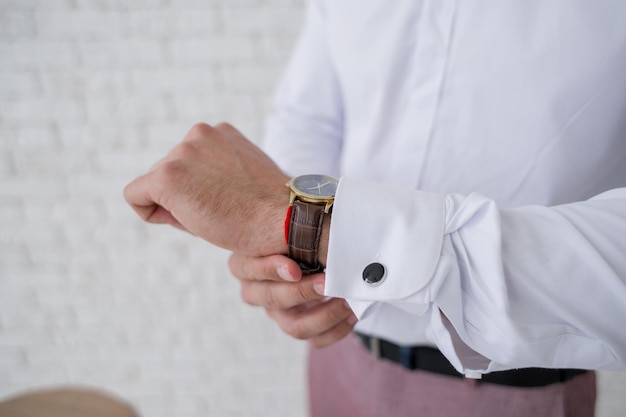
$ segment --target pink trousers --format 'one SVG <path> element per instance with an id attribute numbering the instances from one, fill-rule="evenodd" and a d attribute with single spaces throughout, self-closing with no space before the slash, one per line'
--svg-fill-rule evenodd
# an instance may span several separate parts
<path id="1" fill-rule="evenodd" d="M 593 417 L 596 395 L 595 374 L 591 372 L 584 373 L 565 383 L 558 383 L 536 388 L 523 388 L 498 385 L 420 371 L 410 371 L 388 361 L 375 359 L 354 336 L 350 335 L 331 347 L 310 350 L 309 371 L 311 417 L 493 417 Z"/>

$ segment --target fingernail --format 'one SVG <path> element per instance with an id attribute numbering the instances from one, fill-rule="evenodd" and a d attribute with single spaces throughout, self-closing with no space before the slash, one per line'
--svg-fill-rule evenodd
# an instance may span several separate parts
<path id="1" fill-rule="evenodd" d="M 313 284 L 313 288 L 317 294 L 318 293 L 320 295 L 324 295 L 324 286 L 325 288 L 324 282 L 317 282 Z"/>
<path id="2" fill-rule="evenodd" d="M 289 281 L 295 281 L 295 277 L 292 276 L 286 266 L 278 266 L 276 270 L 279 277 L 284 280 Z"/>
<path id="3" fill-rule="evenodd" d="M 348 317 L 347 321 L 349 325 L 355 325 L 358 320 L 356 316 L 352 315 Z"/>

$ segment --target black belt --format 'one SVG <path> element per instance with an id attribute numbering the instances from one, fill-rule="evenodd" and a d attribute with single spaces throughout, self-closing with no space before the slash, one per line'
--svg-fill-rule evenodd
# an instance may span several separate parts
<path id="1" fill-rule="evenodd" d="M 400 346 L 385 340 L 355 332 L 368 350 L 378 358 L 386 359 L 399 364 L 410 370 L 421 370 L 455 377 L 464 378 L 463 374 L 457 372 L 441 352 L 435 348 L 425 347 Z M 512 370 L 492 372 L 487 374 L 483 374 L 480 381 L 501 385 L 521 387 L 536 387 L 565 382 L 587 371 L 575 369 L 522 368 Z"/>

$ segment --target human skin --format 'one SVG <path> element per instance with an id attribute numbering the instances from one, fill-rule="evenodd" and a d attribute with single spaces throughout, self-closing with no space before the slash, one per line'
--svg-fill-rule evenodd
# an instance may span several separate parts
<path id="1" fill-rule="evenodd" d="M 293 260 L 281 255 L 262 257 L 251 257 L 235 253 L 229 258 L 229 266 L 233 275 L 240 280 L 242 299 L 247 303 L 265 308 L 267 315 L 275 321 L 284 332 L 297 339 L 307 340 L 313 347 L 325 347 L 341 339 L 351 332 L 357 320 L 346 301 L 340 298 L 330 298 L 323 296 L 324 281 L 325 277 L 323 273 L 302 277 L 299 267 Z"/>
<path id="2" fill-rule="evenodd" d="M 350 332 L 356 320 L 345 300 L 323 297 L 324 273 L 303 277 L 297 263 L 286 257 L 287 247 L 283 234 L 285 212 L 289 199 L 289 192 L 285 185 L 289 179 L 272 160 L 228 123 L 211 126 L 197 123 L 187 134 L 183 140 L 148 172 L 129 183 L 123 192 L 126 200 L 142 219 L 150 223 L 169 224 L 233 252 L 228 265 L 240 282 L 242 298 L 246 303 L 263 307 L 269 316 L 288 334 L 296 338 L 308 340 L 312 345 L 320 347 L 333 343 Z M 320 262 L 325 266 L 329 231 L 329 221 L 325 221 L 320 246 Z"/>
<path id="3" fill-rule="evenodd" d="M 204 124 L 197 124 L 188 133 L 183 140 L 147 173 L 128 184 L 124 191 L 125 198 L 141 218 L 150 223 L 166 223 L 189 232 L 223 248 L 251 256 L 258 256 L 288 253 L 283 234 L 284 211 L 290 194 L 285 185 L 289 178 L 258 148 L 233 127 L 227 124 L 221 124 L 214 127 Z"/>

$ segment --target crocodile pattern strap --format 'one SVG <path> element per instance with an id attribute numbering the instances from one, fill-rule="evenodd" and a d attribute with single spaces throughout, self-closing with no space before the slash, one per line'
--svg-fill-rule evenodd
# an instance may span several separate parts
<path id="1" fill-rule="evenodd" d="M 299 262 L 301 268 L 304 274 L 319 272 L 323 269 L 318 260 L 318 250 L 324 214 L 325 205 L 313 204 L 296 200 L 293 204 L 292 209 L 288 235 L 288 251 L 289 257 Z"/>

